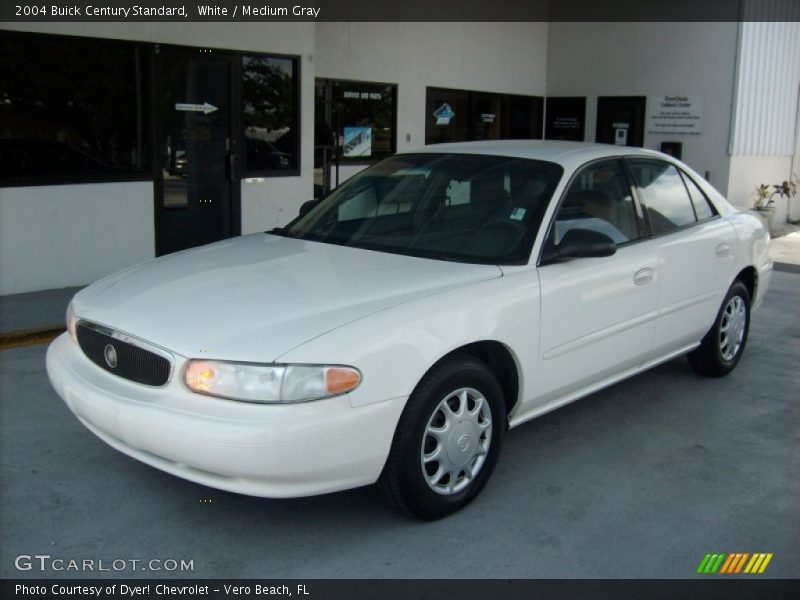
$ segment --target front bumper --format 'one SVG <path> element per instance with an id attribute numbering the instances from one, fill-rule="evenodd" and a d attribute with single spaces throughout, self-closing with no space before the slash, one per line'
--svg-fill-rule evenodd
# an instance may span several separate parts
<path id="1" fill-rule="evenodd" d="M 335 491 L 375 483 L 388 455 L 395 428 L 407 398 L 395 398 L 354 408 L 348 395 L 300 404 L 252 404 L 208 397 L 190 392 L 180 382 L 180 358 L 169 383 L 164 388 L 150 388 L 112 375 L 90 362 L 65 332 L 51 344 L 47 353 L 47 371 L 52 385 L 70 409 L 88 429 L 112 447 L 145 463 L 182 478 L 222 490 L 264 497 L 298 497 Z"/>

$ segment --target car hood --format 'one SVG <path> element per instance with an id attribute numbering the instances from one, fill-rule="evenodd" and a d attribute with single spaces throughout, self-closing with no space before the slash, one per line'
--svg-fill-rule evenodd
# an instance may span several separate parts
<path id="1" fill-rule="evenodd" d="M 78 317 L 94 321 L 161 346 L 184 356 L 267 362 L 313 338 L 377 311 L 445 290 L 502 276 L 501 268 L 493 265 L 475 265 L 417 258 L 256 233 L 188 250 L 136 265 L 93 284 L 76 295 L 73 306 Z"/>

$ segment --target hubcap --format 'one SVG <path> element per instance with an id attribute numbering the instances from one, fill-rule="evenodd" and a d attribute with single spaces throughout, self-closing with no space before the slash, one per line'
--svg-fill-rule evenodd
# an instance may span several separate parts
<path id="1" fill-rule="evenodd" d="M 730 299 L 723 312 L 722 319 L 720 326 L 719 343 L 719 347 L 722 358 L 727 362 L 732 361 L 736 356 L 741 348 L 744 337 L 747 319 L 746 309 L 744 300 L 739 296 L 735 296 Z"/>
<path id="2" fill-rule="evenodd" d="M 476 476 L 484 465 L 491 441 L 492 425 L 490 408 L 484 396 L 478 391 L 472 388 L 461 388 L 450 393 L 442 400 L 433 412 L 426 427 L 421 448 L 421 465 L 426 482 L 434 492 L 444 495 L 455 494 L 465 489 Z"/>

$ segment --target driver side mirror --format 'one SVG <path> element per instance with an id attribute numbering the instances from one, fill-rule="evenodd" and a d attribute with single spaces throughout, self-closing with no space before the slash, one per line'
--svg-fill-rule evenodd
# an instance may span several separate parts
<path id="1" fill-rule="evenodd" d="M 542 256 L 542 264 L 548 264 L 576 258 L 605 257 L 615 254 L 617 247 L 614 241 L 606 235 L 596 231 L 585 229 L 570 229 L 564 235 L 558 245 L 547 244 Z"/>
<path id="2" fill-rule="evenodd" d="M 299 209 L 299 216 L 301 217 L 308 213 L 312 209 L 317 205 L 318 205 L 321 199 L 313 199 L 308 201 L 307 201 L 302 204 Z"/>

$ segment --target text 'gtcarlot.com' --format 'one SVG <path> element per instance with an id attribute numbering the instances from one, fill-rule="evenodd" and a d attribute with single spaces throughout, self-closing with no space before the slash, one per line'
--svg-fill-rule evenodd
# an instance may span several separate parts
<path id="1" fill-rule="evenodd" d="M 175 572 L 194 572 L 194 561 L 183 559 L 132 559 L 116 558 L 111 560 L 86 558 L 76 559 L 61 558 L 43 554 L 31 555 L 23 554 L 16 557 L 14 563 L 16 569 L 20 571 L 48 571 L 59 572 L 63 571 L 76 572 L 113 572 L 136 571 Z"/>

